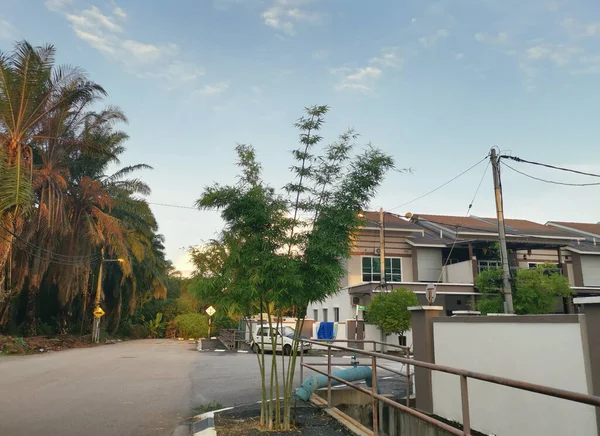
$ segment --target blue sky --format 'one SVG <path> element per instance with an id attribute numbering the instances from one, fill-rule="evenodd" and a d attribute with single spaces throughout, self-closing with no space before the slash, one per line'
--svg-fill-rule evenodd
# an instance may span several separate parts
<path id="1" fill-rule="evenodd" d="M 52 43 L 58 48 L 58 62 L 81 66 L 111 94 L 106 102 L 120 106 L 131 120 L 125 129 L 131 136 L 123 163 L 146 162 L 156 169 L 141 175 L 154 189 L 148 201 L 191 206 L 208 183 L 232 181 L 235 173 L 233 149 L 236 143 L 252 143 L 257 149 L 267 180 L 279 188 L 289 180 L 290 153 L 298 136 L 292 126 L 306 105 L 326 104 L 332 107 L 323 134 L 330 141 L 350 126 L 360 132 L 362 144 L 372 143 L 396 157 L 398 167 L 412 167 L 412 174 L 394 173 L 388 176 L 371 207 L 390 210 L 434 188 L 483 158 L 493 144 L 524 158 L 600 173 L 599 118 L 600 40 L 600 3 L 593 0 L 462 0 L 458 1 L 336 0 L 125 0 L 117 1 L 52 0 L 40 1 L 3 0 L 0 15 L 0 49 L 9 50 L 13 41 L 24 38 L 35 44 Z M 575 188 L 550 185 L 528 179 L 507 169 L 503 172 L 506 216 L 540 221 L 555 219 L 599 222 L 598 187 Z M 171 259 L 178 262 L 184 255 L 183 248 L 213 237 L 221 226 L 216 213 L 153 206 Z M 464 214 L 486 167 L 484 163 L 440 191 L 393 212 Z M 491 175 L 488 170 L 471 213 L 488 217 L 494 213 Z M 569 182 L 595 181 L 515 164 L 531 175 Z"/>

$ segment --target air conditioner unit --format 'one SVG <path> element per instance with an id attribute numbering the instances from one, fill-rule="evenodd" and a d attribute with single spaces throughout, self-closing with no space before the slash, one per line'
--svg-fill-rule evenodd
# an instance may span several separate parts
<path id="1" fill-rule="evenodd" d="M 355 296 L 355 297 L 352 298 L 352 304 L 355 305 L 359 305 L 360 301 L 360 298 Z"/>
<path id="2" fill-rule="evenodd" d="M 373 252 L 374 252 L 375 255 L 381 255 L 381 249 L 379 248 L 375 248 Z"/>

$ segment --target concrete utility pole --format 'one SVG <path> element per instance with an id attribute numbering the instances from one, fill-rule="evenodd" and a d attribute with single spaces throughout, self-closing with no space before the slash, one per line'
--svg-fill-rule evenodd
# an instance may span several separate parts
<path id="1" fill-rule="evenodd" d="M 498 226 L 499 241 L 503 274 L 503 283 L 504 287 L 503 291 L 505 303 L 505 313 L 512 314 L 514 313 L 512 293 L 510 278 L 510 272 L 508 260 L 508 255 L 506 243 L 505 226 L 503 208 L 503 202 L 499 163 L 499 157 L 497 156 L 495 148 L 490 149 L 490 157 L 493 170 L 493 177 L 495 196 Z"/>
<path id="2" fill-rule="evenodd" d="M 386 285 L 385 264 L 385 242 L 384 229 L 385 231 L 384 224 L 384 212 L 381 207 L 379 212 L 380 242 L 380 273 L 381 277 L 380 279 L 380 283 L 382 287 Z"/>

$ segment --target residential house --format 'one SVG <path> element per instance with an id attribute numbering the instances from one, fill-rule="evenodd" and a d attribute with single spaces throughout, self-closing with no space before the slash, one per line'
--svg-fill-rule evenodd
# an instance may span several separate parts
<path id="1" fill-rule="evenodd" d="M 355 234 L 353 249 L 346 265 L 347 273 L 337 294 L 323 302 L 311 304 L 306 315 L 316 321 L 337 321 L 350 338 L 356 333 L 353 318 L 362 319 L 362 313 L 356 311 L 359 305 L 367 306 L 374 294 L 403 287 L 415 292 L 422 304 L 427 304 L 425 295 L 427 284 L 436 283 L 437 293 L 435 304 L 444 307 L 446 315 L 451 316 L 453 311 L 474 309 L 479 294 L 475 288 L 476 276 L 484 269 L 500 267 L 498 248 L 498 226 L 495 218 L 490 218 L 420 214 L 407 214 L 407 218 L 384 212 L 382 224 L 378 212 L 365 212 L 366 224 Z M 535 268 L 539 264 L 554 264 L 559 272 L 567 276 L 577 295 L 593 295 L 600 290 L 600 245 L 596 246 L 596 238 L 600 244 L 600 223 L 593 228 L 566 226 L 570 223 L 550 222 L 546 225 L 520 219 L 505 219 L 505 225 L 510 268 Z M 380 266 L 381 230 L 382 225 L 385 256 L 385 280 L 381 280 Z M 572 312 L 571 302 L 566 299 L 557 303 L 556 312 Z"/>
<path id="2" fill-rule="evenodd" d="M 569 280 L 574 290 L 581 296 L 600 295 L 600 224 L 550 221 L 547 225 L 564 231 L 568 231 L 585 238 L 569 245 L 565 249 L 568 254 L 568 274 Z"/>

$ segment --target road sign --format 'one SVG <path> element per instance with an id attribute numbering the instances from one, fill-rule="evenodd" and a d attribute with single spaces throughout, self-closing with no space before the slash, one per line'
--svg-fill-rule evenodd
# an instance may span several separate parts
<path id="1" fill-rule="evenodd" d="M 426 294 L 429 305 L 432 305 L 435 300 L 436 296 L 436 284 L 431 283 L 426 286 Z"/>
<path id="2" fill-rule="evenodd" d="M 105 313 L 102 309 L 102 308 L 98 306 L 93 312 L 94 316 L 97 318 L 101 318 Z"/>
<path id="3" fill-rule="evenodd" d="M 206 313 L 210 316 L 212 317 L 216 312 L 216 310 L 213 306 L 209 306 L 206 310 Z"/>
<path id="4" fill-rule="evenodd" d="M 367 310 L 367 306 L 358 305 L 357 309 L 360 310 L 365 311 Z"/>

